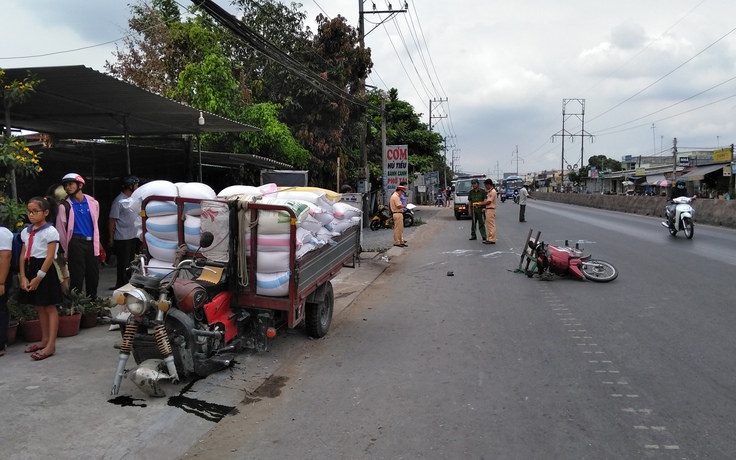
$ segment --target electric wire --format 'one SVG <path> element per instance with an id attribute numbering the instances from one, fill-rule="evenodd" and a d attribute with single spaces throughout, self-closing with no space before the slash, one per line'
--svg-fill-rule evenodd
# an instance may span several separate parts
<path id="1" fill-rule="evenodd" d="M 715 41 L 676 67 L 668 72 L 664 75 L 645 87 L 614 106 L 589 120 L 591 122 L 599 118 L 626 103 L 666 78 L 699 56 L 734 32 L 736 29 L 735 27 Z"/>

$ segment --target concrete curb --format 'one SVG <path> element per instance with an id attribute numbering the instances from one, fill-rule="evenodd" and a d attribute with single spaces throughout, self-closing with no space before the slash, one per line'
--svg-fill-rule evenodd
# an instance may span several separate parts
<path id="1" fill-rule="evenodd" d="M 549 193 L 537 192 L 533 194 L 535 199 L 615 211 L 663 218 L 665 208 L 667 201 L 666 197 L 626 196 L 591 194 Z M 697 199 L 692 204 L 695 210 L 695 222 L 704 224 L 732 228 L 736 228 L 736 200 Z"/>

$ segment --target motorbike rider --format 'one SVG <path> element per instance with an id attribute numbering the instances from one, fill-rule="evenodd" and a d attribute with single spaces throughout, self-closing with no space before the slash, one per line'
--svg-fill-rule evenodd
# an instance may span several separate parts
<path id="1" fill-rule="evenodd" d="M 675 185 L 671 190 L 668 198 L 669 202 L 666 209 L 669 217 L 668 219 L 670 227 L 674 227 L 675 223 L 674 222 L 676 208 L 676 204 L 672 200 L 676 198 L 683 197 L 687 197 L 688 193 L 686 187 L 686 181 L 682 178 L 677 178 Z"/>

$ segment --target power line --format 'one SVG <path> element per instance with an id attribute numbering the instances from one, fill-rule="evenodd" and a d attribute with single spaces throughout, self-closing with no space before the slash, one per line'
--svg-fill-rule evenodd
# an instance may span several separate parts
<path id="1" fill-rule="evenodd" d="M 690 58 L 647 86 L 621 102 L 600 114 L 590 120 L 591 122 L 619 107 L 645 91 L 661 81 L 693 60 L 697 57 L 722 40 L 735 31 L 736 31 L 736 28 L 734 28 L 699 52 L 694 55 Z"/>

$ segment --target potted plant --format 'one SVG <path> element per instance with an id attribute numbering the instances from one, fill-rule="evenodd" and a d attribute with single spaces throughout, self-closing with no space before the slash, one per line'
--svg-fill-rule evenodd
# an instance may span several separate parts
<path id="1" fill-rule="evenodd" d="M 19 304 L 14 296 L 10 296 L 8 300 L 8 307 L 11 317 L 11 322 L 14 317 L 19 324 L 18 331 L 25 342 L 39 342 L 42 338 L 42 333 L 37 311 L 34 306 L 27 304 Z"/>
<path id="2" fill-rule="evenodd" d="M 73 288 L 68 294 L 60 306 L 58 306 L 59 318 L 58 337 L 66 337 L 78 335 L 81 324 L 82 312 L 91 299 L 83 293 Z"/>
<path id="3" fill-rule="evenodd" d="M 100 314 L 106 305 L 106 300 L 100 297 L 93 299 L 86 295 L 81 295 L 77 304 L 77 308 L 81 311 L 82 316 L 81 321 L 81 328 L 91 328 L 97 325 L 98 319 Z"/>
<path id="4" fill-rule="evenodd" d="M 20 319 L 21 319 L 21 310 L 17 307 L 17 303 L 11 298 L 9 298 L 7 306 L 9 315 L 8 331 L 6 341 L 6 345 L 9 346 L 16 342 Z"/>

